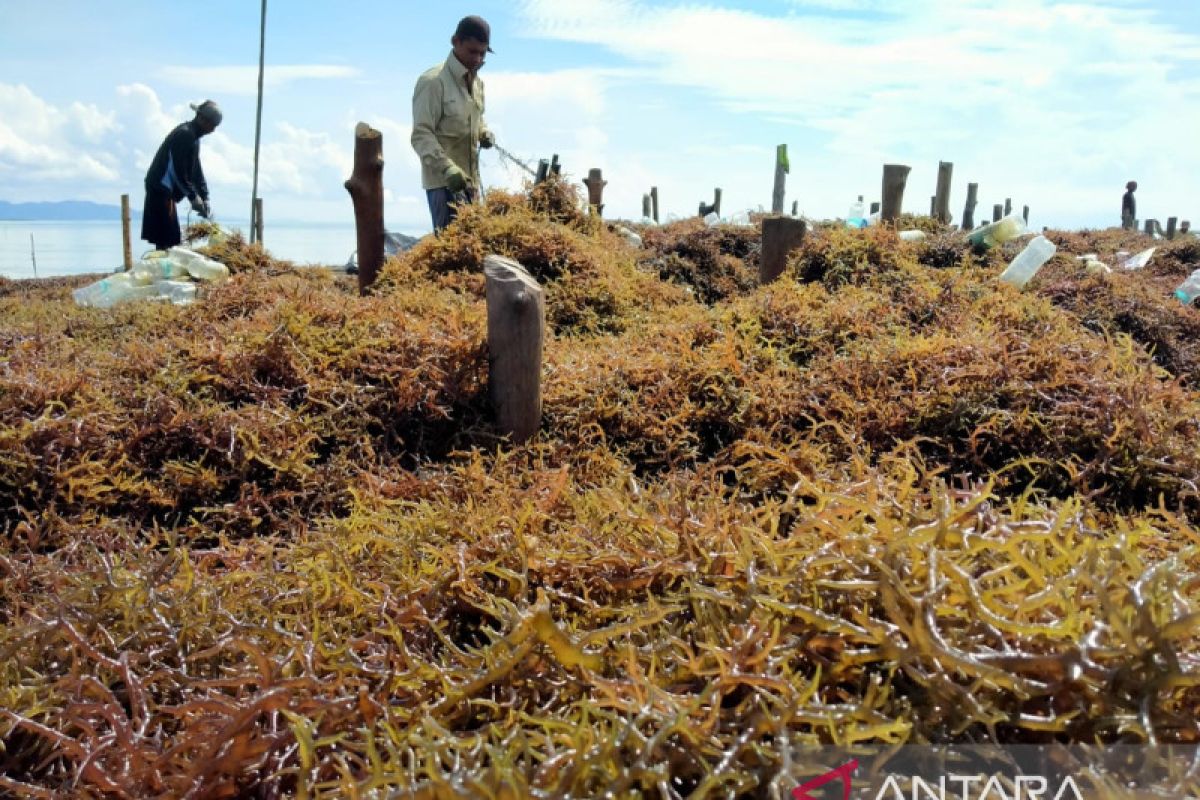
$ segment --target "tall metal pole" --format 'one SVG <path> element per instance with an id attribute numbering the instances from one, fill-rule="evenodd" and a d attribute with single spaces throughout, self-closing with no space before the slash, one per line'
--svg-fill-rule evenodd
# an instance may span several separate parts
<path id="1" fill-rule="evenodd" d="M 261 9 L 260 36 L 260 52 L 258 82 L 258 94 L 256 118 L 254 157 L 250 236 L 252 244 L 257 240 L 256 233 L 260 224 L 257 218 L 258 207 L 258 182 L 263 92 L 265 44 L 265 28 L 267 8 L 267 0 L 262 0 Z"/>

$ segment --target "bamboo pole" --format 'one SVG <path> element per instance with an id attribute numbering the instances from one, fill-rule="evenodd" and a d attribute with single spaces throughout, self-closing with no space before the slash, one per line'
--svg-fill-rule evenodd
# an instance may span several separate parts
<path id="1" fill-rule="evenodd" d="M 788 255 L 802 244 L 806 231 L 806 223 L 802 220 L 787 217 L 777 216 L 765 218 L 762 222 L 761 247 L 759 277 L 760 284 L 768 284 L 778 278 L 783 272 L 786 266 Z"/>
<path id="2" fill-rule="evenodd" d="M 121 210 L 123 253 L 123 261 L 125 270 L 128 271 L 132 269 L 133 265 L 132 253 L 131 220 L 130 200 L 128 194 L 121 194 Z"/>
<path id="3" fill-rule="evenodd" d="M 34 235 L 31 231 L 30 235 L 31 249 L 31 259 L 34 278 L 37 279 L 38 275 L 36 257 L 36 249 Z"/>
<path id="4" fill-rule="evenodd" d="M 933 216 L 944 224 L 949 224 L 951 220 L 949 205 L 952 182 L 953 164 L 949 162 L 940 161 L 939 165 Z"/>
<path id="5" fill-rule="evenodd" d="M 655 185 L 651 190 L 650 194 L 652 207 L 652 217 L 655 223 L 659 223 L 659 202 L 658 189 Z"/>
<path id="6" fill-rule="evenodd" d="M 384 215 L 382 134 L 363 121 L 356 126 L 354 164 L 351 178 L 344 183 L 353 201 L 356 223 L 358 263 L 358 279 L 360 294 L 366 294 L 384 260 Z"/>
<path id="7" fill-rule="evenodd" d="M 889 164 L 884 166 L 883 176 L 881 222 L 894 222 L 901 213 L 906 182 L 911 168 L 905 165 Z"/>
<path id="8" fill-rule="evenodd" d="M 964 208 L 963 221 L 962 226 L 963 230 L 972 230 L 974 227 L 975 211 L 977 204 L 978 183 L 968 183 L 967 201 Z"/>
<path id="9" fill-rule="evenodd" d="M 256 114 L 253 176 L 252 185 L 251 236 L 251 243 L 261 240 L 262 223 L 257 216 L 261 208 L 258 195 L 259 157 L 260 150 L 265 54 L 265 29 L 267 9 L 267 0 L 262 0 L 261 7 L 260 30 L 260 53 L 258 79 L 258 94 Z M 255 239 L 256 232 L 259 237 Z"/>
<path id="10" fill-rule="evenodd" d="M 541 380 L 545 314 L 543 289 L 517 261 L 496 255 L 488 255 L 484 262 L 489 371 L 489 394 L 499 430 L 519 444 L 533 436 L 539 428 L 542 410 Z"/>
<path id="11" fill-rule="evenodd" d="M 255 214 L 254 227 L 257 242 L 261 244 L 263 241 L 264 221 L 263 216 L 263 198 L 256 197 L 254 203 Z"/>
<path id="12" fill-rule="evenodd" d="M 772 213 L 776 215 L 783 215 L 785 196 L 786 176 L 790 169 L 786 144 L 777 145 L 772 204 Z"/>

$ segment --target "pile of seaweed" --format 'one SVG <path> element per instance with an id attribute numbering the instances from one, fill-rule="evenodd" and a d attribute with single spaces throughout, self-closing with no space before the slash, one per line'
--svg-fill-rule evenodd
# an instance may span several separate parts
<path id="1" fill-rule="evenodd" d="M 913 743 L 1197 743 L 1200 739 L 1200 450 L 1199 311 L 1169 296 L 1200 259 L 1194 240 L 1163 243 L 1147 269 L 1092 276 L 1073 256 L 1150 246 L 1139 234 L 1049 232 L 1060 252 L 1023 293 L 995 279 L 1019 243 L 976 256 L 959 234 L 932 226 L 925 242 L 902 242 L 891 228 L 814 228 L 779 282 L 758 288 L 755 229 L 684 222 L 644 230 L 641 250 L 586 213 L 570 187 L 554 181 L 527 194 L 493 193 L 439 236 L 388 262 L 371 294 L 323 269 L 295 269 L 237 238 L 211 245 L 235 274 L 190 306 L 139 304 L 104 310 L 74 306 L 68 281 L 0 285 L 0 791 L 27 797 L 482 797 L 560 796 L 785 797 L 800 781 L 805 746 Z M 521 260 L 546 288 L 544 419 L 537 437 L 517 447 L 497 436 L 490 417 L 482 258 L 491 252 Z"/>

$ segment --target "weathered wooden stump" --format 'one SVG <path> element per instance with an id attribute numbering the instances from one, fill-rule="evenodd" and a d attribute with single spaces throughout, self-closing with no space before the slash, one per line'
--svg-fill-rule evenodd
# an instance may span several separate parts
<path id="1" fill-rule="evenodd" d="M 373 283 L 384 259 L 384 212 L 382 134 L 364 122 L 359 122 L 355 130 L 355 147 L 353 173 L 345 185 L 353 201 L 356 223 L 359 290 L 364 295 Z"/>
<path id="2" fill-rule="evenodd" d="M 651 196 L 648 194 L 644 194 L 642 201 L 642 217 L 649 219 L 653 219 L 652 213 Z"/>
<path id="3" fill-rule="evenodd" d="M 1174 240 L 1177 231 L 1178 217 L 1169 217 L 1167 221 L 1166 233 L 1165 233 L 1167 240 Z"/>
<path id="4" fill-rule="evenodd" d="M 869 215 L 873 215 L 880 212 L 881 205 L 880 202 L 872 202 L 870 205 Z"/>
<path id="5" fill-rule="evenodd" d="M 806 224 L 803 220 L 786 217 L 767 217 L 762 223 L 761 245 L 759 279 L 761 284 L 767 284 L 778 278 L 784 272 L 789 254 L 802 244 L 806 231 Z"/>
<path id="6" fill-rule="evenodd" d="M 1003 216 L 1003 204 L 994 204 L 993 209 L 993 222 L 998 222 Z"/>
<path id="7" fill-rule="evenodd" d="M 541 380 L 545 312 L 543 288 L 516 260 L 489 254 L 484 262 L 489 368 L 489 394 L 498 429 L 515 443 L 525 442 L 536 433 L 540 425 L 542 407 Z"/>
<path id="8" fill-rule="evenodd" d="M 598 168 L 594 168 L 589 170 L 588 178 L 582 181 L 588 190 L 589 198 L 589 206 L 595 209 L 594 213 L 598 216 L 602 216 L 603 212 L 603 202 L 602 198 L 603 190 L 607 183 L 602 177 L 602 170 Z"/>
<path id="9" fill-rule="evenodd" d="M 951 219 L 949 207 L 953 167 L 952 163 L 942 161 L 939 165 L 933 216 L 944 224 L 948 224 Z"/>
<path id="10" fill-rule="evenodd" d="M 786 144 L 779 144 L 777 148 L 772 201 L 772 214 L 783 215 L 786 190 L 786 175 L 790 170 L 790 165 L 788 160 Z"/>
<path id="11" fill-rule="evenodd" d="M 657 224 L 659 221 L 659 203 L 658 188 L 655 186 L 651 188 L 650 194 L 652 209 L 652 218 Z"/>
<path id="12" fill-rule="evenodd" d="M 977 205 L 978 183 L 968 183 L 967 201 L 964 208 L 963 221 L 962 226 L 963 230 L 972 230 L 975 225 L 975 210 Z"/>
<path id="13" fill-rule="evenodd" d="M 894 222 L 900 214 L 903 206 L 903 199 L 907 178 L 911 170 L 909 166 L 903 165 L 889 164 L 884 166 L 883 174 L 881 222 Z"/>
<path id="14" fill-rule="evenodd" d="M 1006 198 L 1004 205 L 1004 216 L 1009 216 L 1012 212 L 1012 203 L 1011 198 Z"/>
<path id="15" fill-rule="evenodd" d="M 535 185 L 545 181 L 549 174 L 550 166 L 550 162 L 546 159 L 539 159 L 538 167 L 535 176 Z"/>
<path id="16" fill-rule="evenodd" d="M 1022 214 L 1025 224 L 1028 225 L 1030 212 L 1030 208 L 1028 205 L 1024 205 Z"/>

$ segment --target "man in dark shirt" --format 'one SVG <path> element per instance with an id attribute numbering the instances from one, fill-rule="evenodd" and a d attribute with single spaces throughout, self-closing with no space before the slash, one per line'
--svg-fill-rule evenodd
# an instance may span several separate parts
<path id="1" fill-rule="evenodd" d="M 1134 194 L 1138 186 L 1136 181 L 1129 181 L 1126 185 L 1127 190 L 1122 199 L 1122 229 L 1135 229 L 1137 217 L 1136 210 L 1136 201 Z"/>
<path id="2" fill-rule="evenodd" d="M 215 102 L 207 100 L 198 105 L 191 104 L 196 116 L 190 121 L 180 124 L 165 139 L 158 150 L 145 176 L 145 203 L 143 213 L 141 237 L 161 251 L 181 243 L 181 234 L 176 204 L 186 198 L 201 217 L 210 218 L 209 192 L 201 165 L 199 153 L 200 139 L 214 130 L 222 121 L 222 113 Z"/>

